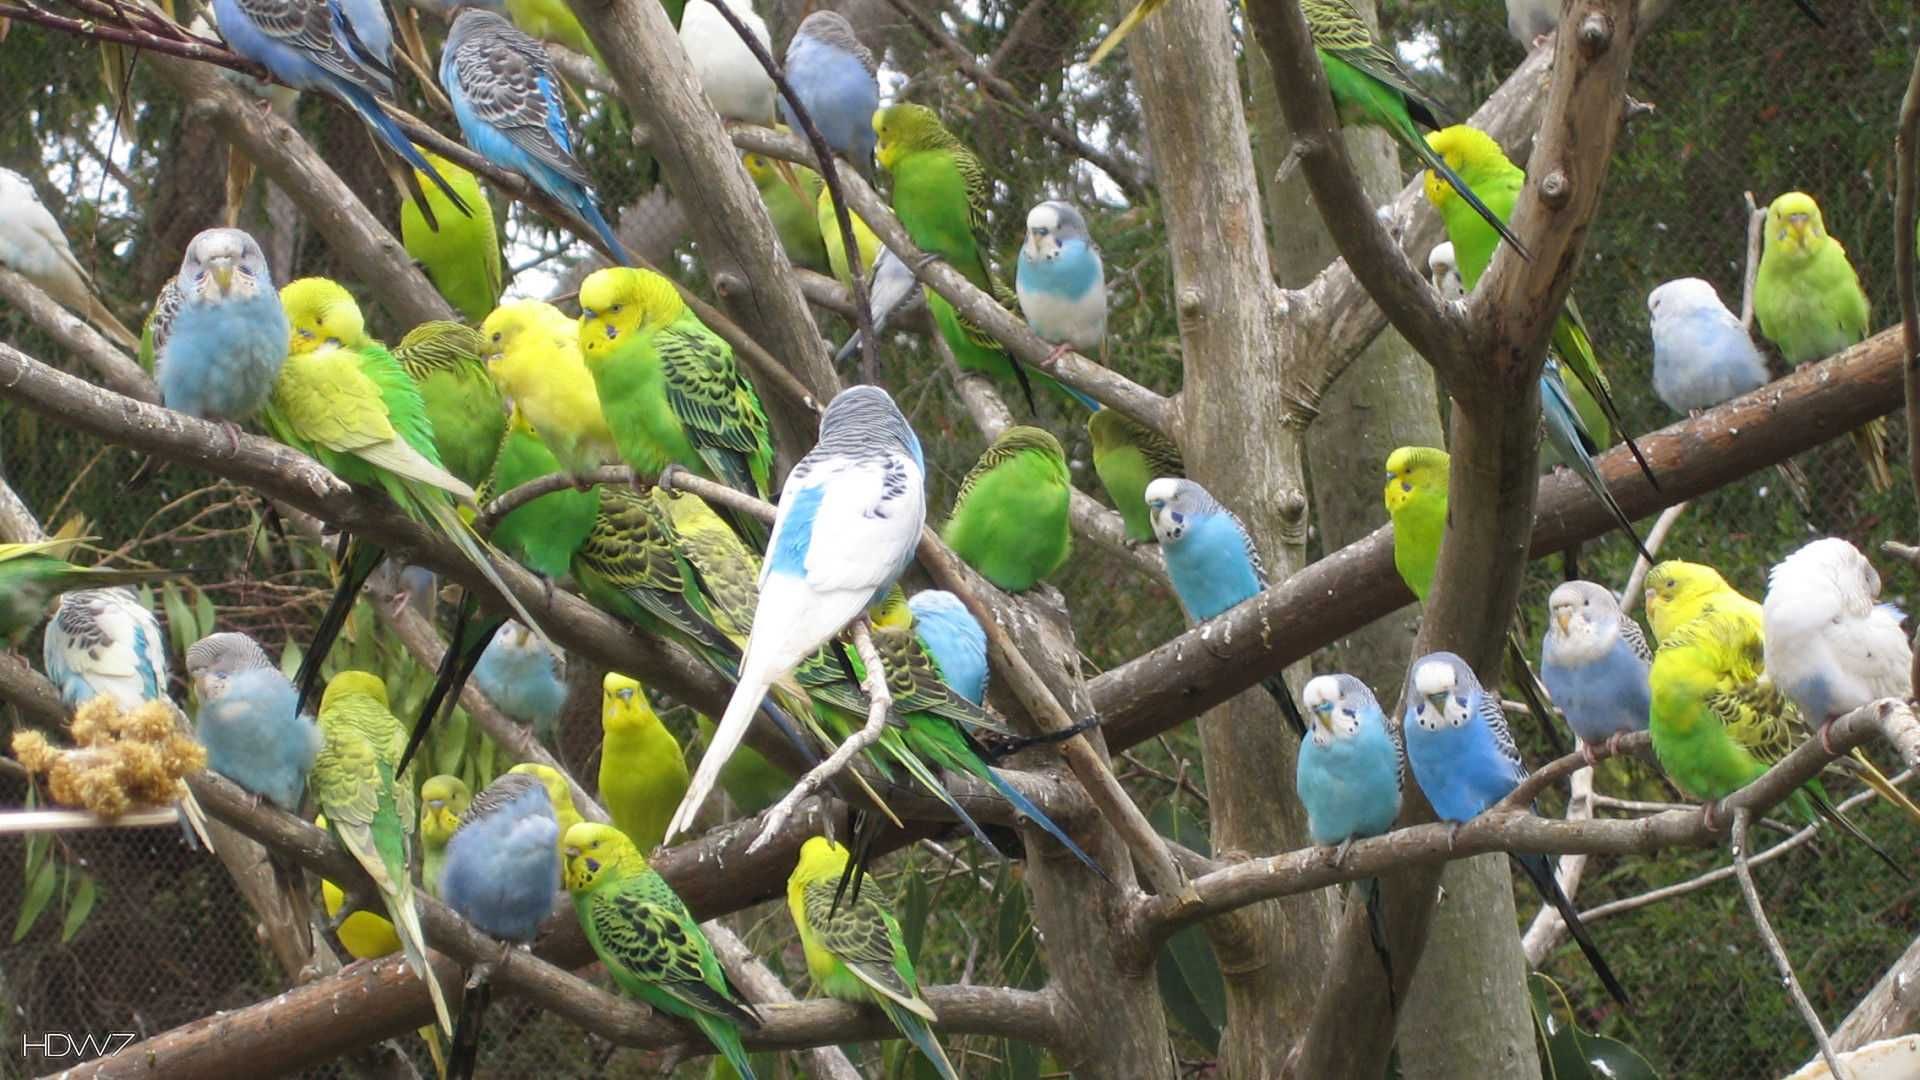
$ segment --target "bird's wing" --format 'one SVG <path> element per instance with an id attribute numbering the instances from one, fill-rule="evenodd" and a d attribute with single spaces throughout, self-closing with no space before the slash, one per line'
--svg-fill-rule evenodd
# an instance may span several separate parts
<path id="1" fill-rule="evenodd" d="M 387 96 L 391 86 L 358 62 L 341 41 L 335 27 L 336 9 L 325 0 L 235 0 L 236 6 L 262 33 L 288 47 L 298 50 L 324 71 L 376 96 Z"/>
<path id="2" fill-rule="evenodd" d="M 668 403 L 698 447 L 723 447 L 749 456 L 759 452 L 766 442 L 766 424 L 758 399 L 740 376 L 731 348 L 710 330 L 670 326 L 655 335 L 655 347 L 664 368 Z"/>
<path id="3" fill-rule="evenodd" d="M 343 349 L 333 349 L 290 360 L 275 389 L 275 400 L 291 426 L 307 440 L 334 452 L 353 453 L 397 438 L 391 421 L 379 386 L 361 370 L 357 356 Z"/>
<path id="4" fill-rule="evenodd" d="M 1302 8 L 1308 22 L 1316 48 L 1334 56 L 1402 94 L 1430 115 L 1436 124 L 1444 123 L 1445 112 L 1412 82 L 1393 54 L 1379 42 L 1362 16 L 1348 0 L 1303 0 Z"/>
<path id="5" fill-rule="evenodd" d="M 151 353 L 142 358 L 150 367 L 163 352 L 175 319 L 184 300 L 184 294 L 175 278 L 169 278 L 162 287 L 145 325 L 145 330 L 151 344 Z"/>
<path id="6" fill-rule="evenodd" d="M 1496 749 L 1519 778 L 1524 778 L 1528 771 L 1508 726 L 1497 693 L 1482 688 L 1478 693 L 1474 708 L 1479 720 L 1485 724 L 1491 733 Z"/>
<path id="7" fill-rule="evenodd" d="M 808 585 L 819 590 L 876 590 L 893 578 L 899 568 L 891 554 L 912 547 L 924 522 L 924 505 L 913 498 L 913 488 L 922 483 L 918 466 L 905 454 L 891 453 L 859 458 L 841 458 L 821 462 L 808 481 L 822 490 L 816 498 L 801 500 L 813 504 L 805 522 L 797 514 L 775 524 L 778 534 L 770 542 L 770 553 L 788 536 L 805 545 L 804 572 Z"/>
<path id="8" fill-rule="evenodd" d="M 649 896 L 636 879 L 627 879 L 619 887 L 598 889 L 591 897 L 588 911 L 607 961 L 624 969 L 634 978 L 654 985 L 695 1010 L 732 1016 L 740 1012 L 739 1007 L 707 984 L 703 957 L 707 949 L 683 908 L 678 910 Z"/>
<path id="9" fill-rule="evenodd" d="M 836 910 L 837 879 L 830 877 L 807 882 L 802 892 L 806 917 L 821 945 L 874 991 L 923 1016 L 929 1012 L 915 989 L 896 967 L 895 945 L 885 912 L 867 891 L 854 901 L 841 894 Z"/>
<path id="10" fill-rule="evenodd" d="M 1636 620 L 1622 611 L 1619 618 L 1620 636 L 1636 658 L 1650 664 L 1653 658 L 1653 653 L 1644 632 Z"/>
<path id="11" fill-rule="evenodd" d="M 577 184 L 588 184 L 589 178 L 574 156 L 570 131 L 558 91 L 559 81 L 543 48 L 529 38 L 526 42 L 500 35 L 474 36 L 462 40 L 453 58 L 458 90 L 475 117 L 505 134 L 514 144 Z"/>

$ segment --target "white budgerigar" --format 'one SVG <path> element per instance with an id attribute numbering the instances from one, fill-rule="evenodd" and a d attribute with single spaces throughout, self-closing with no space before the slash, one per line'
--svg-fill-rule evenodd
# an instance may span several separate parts
<path id="1" fill-rule="evenodd" d="M 1456 301 L 1464 299 L 1466 292 L 1458 267 L 1454 246 L 1451 242 L 1442 242 L 1430 250 L 1428 261 L 1430 278 L 1435 288 L 1445 300 Z"/>
<path id="2" fill-rule="evenodd" d="M 47 675 L 70 710 L 102 694 L 115 700 L 123 709 L 132 710 L 148 700 L 165 699 L 168 679 L 166 640 L 157 619 L 129 587 L 84 589 L 65 593 L 47 626 L 43 641 L 43 661 Z"/>
<path id="3" fill-rule="evenodd" d="M 1661 284 L 1648 295 L 1654 356 L 1653 385 L 1661 400 L 1679 414 L 1710 408 L 1762 386 L 1770 380 L 1764 361 L 1742 321 L 1724 305 L 1711 283 L 1698 278 L 1681 278 Z"/>
<path id="4" fill-rule="evenodd" d="M 1828 724 L 1847 712 L 1880 698 L 1905 696 L 1910 686 L 1912 653 L 1897 607 L 1877 603 L 1881 582 L 1876 570 L 1859 550 L 1845 540 L 1831 537 L 1810 542 L 1773 567 L 1763 605 L 1765 670 L 1769 678 L 1798 705 L 1809 722 L 1818 722 L 1824 745 Z"/>
<path id="5" fill-rule="evenodd" d="M 926 518 L 925 463 L 919 439 L 888 393 L 874 386 L 854 386 L 837 395 L 821 417 L 819 442 L 786 477 L 759 582 L 759 595 L 734 694 L 666 831 L 666 841 L 687 830 L 743 736 L 768 688 L 883 596 L 911 561 Z"/>
<path id="6" fill-rule="evenodd" d="M 711 0 L 688 0 L 682 14 L 678 35 L 707 97 L 723 120 L 772 125 L 775 113 L 776 87 L 764 67 Z M 762 47 L 770 51 L 768 30 L 764 22 L 744 0 L 719 0 L 748 27 Z"/>
<path id="7" fill-rule="evenodd" d="M 24 176 L 0 167 L 0 264 L 21 274 L 69 310 L 86 318 L 125 349 L 138 349 L 139 339 L 103 305 L 88 274 L 74 255 L 59 224 Z"/>

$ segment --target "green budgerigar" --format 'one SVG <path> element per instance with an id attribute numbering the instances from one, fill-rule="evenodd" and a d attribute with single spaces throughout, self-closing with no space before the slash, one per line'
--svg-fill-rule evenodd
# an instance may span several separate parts
<path id="1" fill-rule="evenodd" d="M 958 1075 L 929 1026 L 937 1017 L 920 992 L 918 978 L 898 924 L 871 883 L 853 896 L 839 888 L 851 855 L 847 849 L 822 835 L 805 840 L 787 888 L 788 907 L 802 941 L 809 973 L 817 988 L 830 997 L 857 1003 L 874 1003 L 914 1046 L 924 1054 L 943 1080 L 957 1080 Z"/>
<path id="2" fill-rule="evenodd" d="M 759 1018 L 728 981 L 708 941 L 678 895 L 648 863 L 629 838 L 612 826 L 584 821 L 568 828 L 562 838 L 563 878 L 589 943 L 619 989 L 656 1009 L 694 1023 L 746 1080 L 754 1078 L 739 1032 L 759 1028 Z"/>
<path id="3" fill-rule="evenodd" d="M 421 882 L 430 895 L 439 896 L 440 872 L 444 865 L 447 845 L 471 802 L 471 791 L 464 781 L 452 775 L 442 774 L 428 778 L 422 785 L 419 800 L 421 804 L 419 829 L 422 852 Z"/>
<path id="4" fill-rule="evenodd" d="M 326 688 L 317 717 L 324 741 L 309 776 L 309 785 L 330 831 L 372 877 L 413 972 L 426 983 L 442 1028 L 451 1036 L 452 1025 L 445 999 L 430 966 L 415 904 L 411 874 L 411 830 L 416 818 L 416 802 L 411 770 L 395 772 L 407 734 L 389 709 L 386 688 L 379 676 L 351 669 L 335 675 Z"/>
<path id="5" fill-rule="evenodd" d="M 430 226 L 417 201 L 403 197 L 400 210 L 401 238 L 408 255 L 423 266 L 436 289 L 466 318 L 477 323 L 492 310 L 504 287 L 500 243 L 490 202 L 473 173 L 429 151 L 422 150 L 423 155 L 471 211 L 463 214 L 425 173 L 417 173 L 417 188 L 433 210 L 436 224 Z"/>
<path id="6" fill-rule="evenodd" d="M 476 489 L 489 479 L 506 427 L 506 414 L 501 393 L 490 377 L 482 357 L 488 343 L 475 329 L 451 321 L 432 320 L 412 328 L 391 351 L 418 388 L 433 432 L 435 445 L 448 472 Z"/>
<path id="7" fill-rule="evenodd" d="M 1125 524 L 1128 539 L 1147 544 L 1156 539 L 1145 499 L 1146 486 L 1159 477 L 1185 478 L 1184 465 L 1179 448 L 1171 440 L 1114 409 L 1102 409 L 1089 418 L 1088 429 L 1091 436 L 1093 468 Z"/>
<path id="8" fill-rule="evenodd" d="M 1777 346 L 1786 362 L 1796 366 L 1825 359 L 1864 340 L 1871 331 L 1869 300 L 1841 242 L 1828 233 L 1820 207 L 1810 195 L 1795 191 L 1778 196 L 1768 207 L 1763 236 L 1763 249 L 1753 289 L 1753 315 L 1763 335 Z M 1876 419 L 1850 433 L 1876 491 L 1890 490 L 1893 480 L 1887 457 L 1887 429 L 1884 419 Z"/>
<path id="9" fill-rule="evenodd" d="M 813 170 L 797 166 L 790 167 L 794 183 L 790 183 L 769 158 L 756 153 L 743 153 L 743 163 L 761 196 L 790 263 L 794 266 L 826 273 L 830 265 L 815 208 L 815 201 L 825 184 Z"/>
<path id="10" fill-rule="evenodd" d="M 1018 426 L 1007 429 L 983 454 L 964 480 L 941 535 L 967 563 L 1000 588 L 1014 593 L 1029 589 L 1064 565 L 1072 550 L 1068 516 L 1072 487 L 1062 446 L 1052 434 L 1040 428 Z"/>
<path id="11" fill-rule="evenodd" d="M 68 549 L 85 538 L 57 538 L 52 540 L 0 545 L 0 641 L 17 649 L 43 617 L 48 604 L 61 593 L 74 589 L 119 586 L 183 576 L 180 571 L 166 570 L 109 569 L 77 566 L 64 560 Z"/>

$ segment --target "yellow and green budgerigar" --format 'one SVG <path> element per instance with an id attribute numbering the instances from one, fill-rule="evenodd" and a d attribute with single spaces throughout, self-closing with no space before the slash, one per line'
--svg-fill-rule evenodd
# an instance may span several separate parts
<path id="1" fill-rule="evenodd" d="M 667 825 L 688 787 L 689 773 L 680 745 L 660 720 L 647 699 L 644 687 L 634 679 L 616 672 L 608 672 L 603 681 L 602 717 L 603 737 L 599 775 L 599 796 L 616 826 L 642 851 L 650 851 L 662 842 Z"/>
<path id="2" fill-rule="evenodd" d="M 1650 673 L 1651 702 L 1650 727 L 1654 749 L 1663 769 L 1683 792 L 1706 802 L 1710 822 L 1713 804 L 1750 784 L 1808 735 L 1795 705 L 1761 673 L 1763 643 L 1758 627 L 1736 610 L 1709 609 L 1662 637 Z M 1832 804 L 1818 781 L 1810 781 L 1788 801 L 1812 825 L 1823 817 L 1866 846 L 1904 878 L 1905 871 Z"/>
<path id="3" fill-rule="evenodd" d="M 1051 433 L 1037 427 L 1017 426 L 1008 428 L 990 445 L 964 479 L 941 535 L 960 557 L 995 585 L 1012 593 L 1028 590 L 1059 569 L 1071 555 L 1071 533 L 1068 519 L 1072 486 L 1062 446 Z"/>
<path id="4" fill-rule="evenodd" d="M 749 151 L 742 154 L 744 165 L 760 194 L 789 261 L 794 266 L 825 273 L 830 267 L 819 221 L 815 213 L 814 200 L 825 184 L 815 171 L 798 166 L 790 166 L 792 181 L 766 156 Z"/>
<path id="5" fill-rule="evenodd" d="M 741 1039 L 741 1029 L 757 1030 L 761 1019 L 731 985 L 698 924 L 669 884 L 651 867 L 632 841 L 615 827 L 584 822 L 567 829 L 562 837 L 563 878 L 589 943 L 619 989 L 654 1008 L 693 1023 L 747 1080 L 754 1075 Z"/>
<path id="6" fill-rule="evenodd" d="M 816 220 L 833 275 L 843 285 L 851 288 L 854 270 L 849 261 L 845 244 L 839 225 L 831 190 L 822 184 L 816 200 Z M 883 248 L 882 243 L 859 215 L 849 210 L 849 223 L 853 232 L 858 253 L 859 271 L 863 280 L 871 274 Z"/>
<path id="7" fill-rule="evenodd" d="M 492 208 L 476 177 L 471 172 L 423 148 L 422 154 L 471 211 L 462 214 L 426 172 L 417 172 L 417 188 L 433 211 L 434 223 L 430 225 L 416 200 L 403 198 L 400 210 L 401 239 L 407 254 L 421 265 L 436 288 L 467 320 L 480 321 L 494 308 L 504 286 L 500 243 Z"/>
<path id="8" fill-rule="evenodd" d="M 991 185 L 977 156 L 944 126 L 934 110 L 917 104 L 898 104 L 876 111 L 872 122 L 877 135 L 877 160 L 893 177 L 892 208 L 917 247 L 942 259 L 1009 310 L 1018 310 L 1017 297 L 993 272 L 987 255 L 992 248 L 986 218 Z M 1030 381 L 1053 386 L 1096 411 L 1100 406 L 1089 397 L 1019 363 L 999 342 L 971 323 L 930 287 L 924 292 L 935 323 L 962 370 L 1019 379 L 1031 402 Z"/>
<path id="9" fill-rule="evenodd" d="M 549 303 L 527 300 L 505 303 L 488 315 L 479 329 L 486 341 L 484 357 L 490 374 L 569 475 L 581 476 L 603 465 L 620 464 L 620 450 L 602 410 L 594 380 L 580 351 L 578 322 Z"/>
<path id="10" fill-rule="evenodd" d="M 944 1080 L 957 1080 L 958 1075 L 928 1026 L 938 1019 L 920 992 L 918 979 L 898 924 L 871 882 L 852 897 L 838 888 L 851 856 L 846 848 L 822 835 L 805 840 L 787 887 L 788 906 L 802 942 L 810 976 L 816 987 L 830 997 L 857 1003 L 874 1003 L 914 1046 L 922 1052 Z"/>
<path id="11" fill-rule="evenodd" d="M 1092 414 L 1088 421 L 1094 470 L 1124 522 L 1128 539 L 1144 544 L 1156 539 L 1145 499 L 1146 486 L 1160 477 L 1185 478 L 1184 463 L 1179 448 L 1173 441 L 1114 409 L 1103 409 Z"/>
<path id="12" fill-rule="evenodd" d="M 731 346 L 700 321 L 668 278 L 648 270 L 610 266 L 587 276 L 580 289 L 579 344 L 595 383 L 602 408 L 625 462 L 643 476 L 654 477 L 671 463 L 745 493 L 765 498 L 771 493 L 773 456 L 766 416 L 756 392 L 737 364 Z M 766 526 L 756 518 L 741 521 L 747 535 L 764 544 Z"/>
<path id="13" fill-rule="evenodd" d="M 1443 162 L 1478 194 L 1501 221 L 1510 220 L 1527 174 L 1510 160 L 1491 135 L 1461 123 L 1428 134 L 1426 140 Z M 1501 237 L 1461 196 L 1460 190 L 1442 174 L 1429 168 L 1424 181 L 1425 194 L 1438 211 L 1455 250 L 1457 270 L 1466 289 L 1472 290 L 1491 262 Z M 1650 482 L 1658 486 L 1649 463 L 1631 436 L 1615 404 L 1576 303 L 1570 295 L 1554 328 L 1552 348 L 1604 414 L 1611 429 L 1626 444 Z M 1599 443 L 1600 432 L 1589 430 Z"/>
<path id="14" fill-rule="evenodd" d="M 328 684 L 317 715 L 324 742 L 309 775 L 309 786 L 331 832 L 373 879 L 412 971 L 427 984 L 441 1027 L 451 1035 L 452 1023 L 443 993 L 431 969 L 415 903 L 411 876 L 412 832 L 417 814 L 411 770 L 397 771 L 407 734 L 388 706 L 386 686 L 377 675 L 351 670 L 337 673 Z"/>
<path id="15" fill-rule="evenodd" d="M 420 833 L 422 852 L 422 883 L 430 895 L 439 896 L 440 873 L 445 861 L 447 845 L 472 801 L 472 793 L 467 784 L 456 776 L 441 774 L 429 778 L 421 787 Z"/>
<path id="16" fill-rule="evenodd" d="M 391 351 L 419 389 L 441 458 L 448 471 L 471 487 L 478 489 L 491 477 L 495 459 L 506 431 L 506 413 L 500 391 L 489 376 L 482 355 L 486 349 L 486 339 L 475 329 L 447 320 L 430 320 L 411 329 Z"/>
<path id="17" fill-rule="evenodd" d="M 1753 287 L 1753 312 L 1762 335 L 1775 344 L 1787 362 L 1796 366 L 1828 358 L 1864 340 L 1871 332 L 1870 302 L 1842 243 L 1828 232 L 1822 211 L 1812 196 L 1794 190 L 1778 196 L 1768 207 L 1763 234 L 1763 249 Z M 1850 433 L 1876 491 L 1890 490 L 1893 480 L 1887 457 L 1887 427 L 1881 417 Z"/>

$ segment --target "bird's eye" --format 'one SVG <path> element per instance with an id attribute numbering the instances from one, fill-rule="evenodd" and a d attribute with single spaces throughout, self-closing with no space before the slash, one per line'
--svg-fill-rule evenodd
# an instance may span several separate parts
<path id="1" fill-rule="evenodd" d="M 492 342 L 497 344 L 502 342 L 503 334 L 497 331 L 492 334 L 491 338 Z"/>
<path id="2" fill-rule="evenodd" d="M 297 332 L 302 339 L 309 340 L 315 336 L 313 331 L 305 328 L 300 328 Z"/>
<path id="3" fill-rule="evenodd" d="M 618 314 L 622 309 L 624 305 L 617 303 L 608 308 L 608 313 L 613 314 Z"/>

